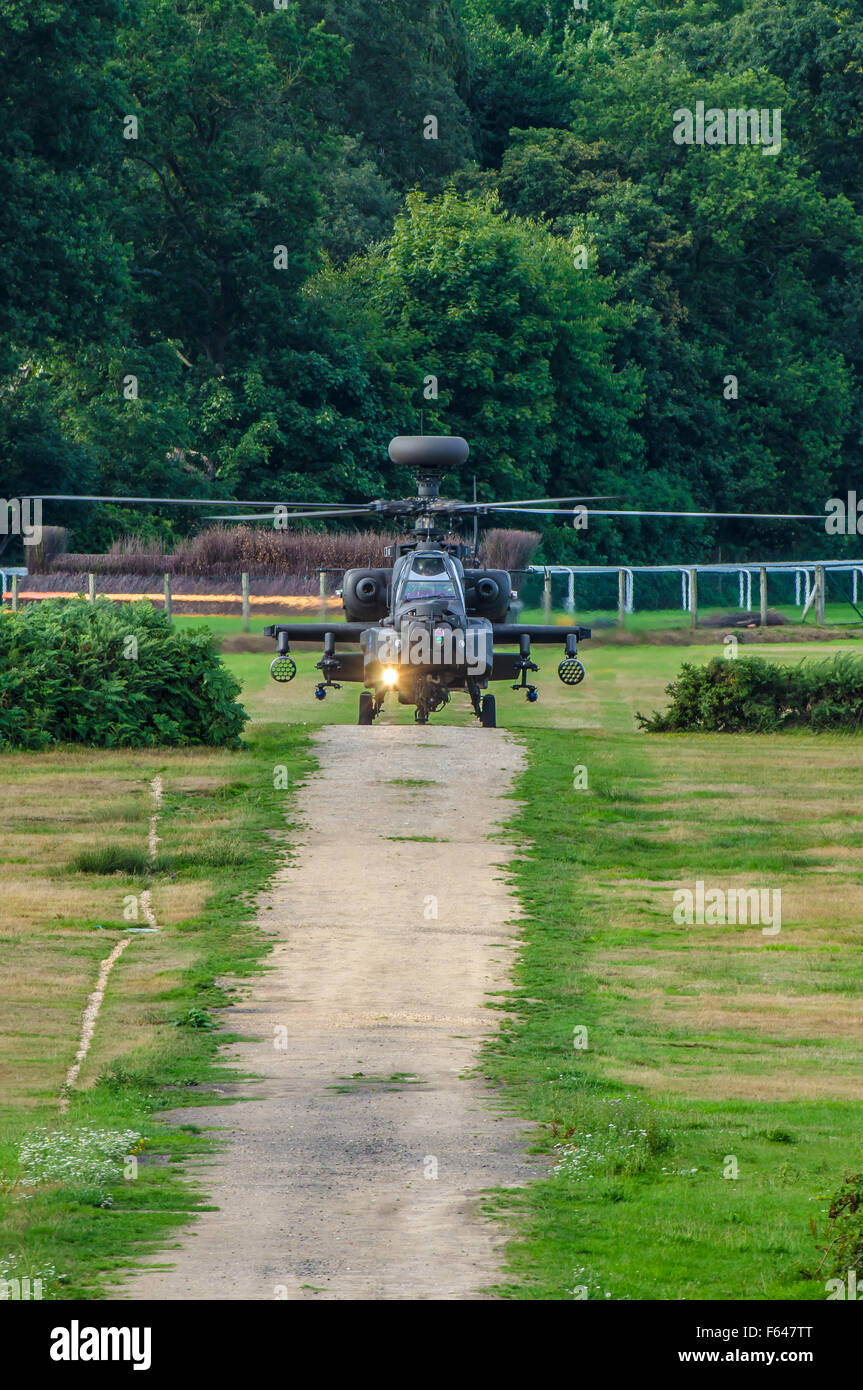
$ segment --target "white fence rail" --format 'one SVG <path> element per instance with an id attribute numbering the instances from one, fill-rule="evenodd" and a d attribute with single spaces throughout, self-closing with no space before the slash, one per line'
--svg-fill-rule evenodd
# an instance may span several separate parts
<path id="1" fill-rule="evenodd" d="M 699 576 L 737 575 L 738 581 L 738 607 L 747 613 L 753 610 L 753 575 L 757 575 L 759 582 L 759 611 L 762 624 L 766 621 L 768 583 L 770 575 L 794 576 L 795 605 L 801 609 L 804 618 L 814 602 L 816 621 L 823 622 L 827 575 L 850 575 L 853 603 L 857 605 L 860 581 L 863 577 L 863 560 L 819 560 L 769 561 L 717 564 L 670 564 L 621 567 L 593 565 L 533 565 L 523 572 L 544 576 L 543 605 L 548 612 L 551 608 L 551 581 L 554 576 L 567 576 L 567 592 L 563 607 L 567 613 L 575 613 L 575 582 L 577 577 L 618 575 L 618 622 L 623 623 L 626 615 L 634 611 L 635 580 L 637 576 L 679 574 L 681 585 L 681 609 L 691 614 L 694 626 L 697 619 Z"/>

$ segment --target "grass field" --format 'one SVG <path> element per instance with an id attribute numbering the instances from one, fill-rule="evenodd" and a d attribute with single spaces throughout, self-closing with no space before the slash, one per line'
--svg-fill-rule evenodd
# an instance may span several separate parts
<path id="1" fill-rule="evenodd" d="M 706 660 L 717 648 L 584 647 L 589 678 L 569 691 L 555 680 L 556 652 L 539 657 L 541 701 L 532 707 L 505 686 L 498 697 L 498 722 L 524 740 L 530 757 L 511 838 L 527 853 L 513 863 L 513 882 L 528 912 L 518 974 L 499 1041 L 489 1046 L 482 1064 L 515 1108 L 536 1125 L 537 1147 L 562 1169 L 524 1192 L 489 1199 L 515 1230 L 502 1292 L 516 1298 L 661 1298 L 824 1298 L 824 1274 L 808 1222 L 822 1233 L 827 1196 L 863 1164 L 859 1108 L 863 1038 L 860 1008 L 863 745 L 858 738 L 802 734 L 769 737 L 637 734 L 633 713 L 654 709 L 682 660 Z M 318 722 L 355 722 L 357 686 L 313 700 L 313 655 L 298 655 L 299 677 L 287 688 L 270 681 L 266 656 L 232 651 L 225 658 L 242 682 L 251 721 L 245 749 L 111 753 L 76 749 L 0 758 L 4 806 L 15 806 L 2 834 L 3 1045 L 0 1054 L 1 1273 L 46 1277 L 45 1297 L 98 1296 L 103 1277 L 170 1231 L 200 1199 L 183 1179 L 182 1156 L 210 1140 L 194 1129 L 166 1130 L 153 1116 L 167 1102 L 209 1100 L 218 1077 L 210 1021 L 231 996 L 224 977 L 256 970 L 267 944 L 249 925 L 252 897 L 289 839 L 290 789 L 309 767 L 308 733 Z M 106 1188 L 59 1180 L 30 1189 L 16 1172 L 17 1145 L 33 1129 L 85 1125 L 143 1134 L 137 1181 Z M 701 879 L 709 886 L 782 889 L 782 929 L 773 937 L 752 926 L 675 925 L 672 893 Z M 123 906 L 148 888 L 160 932 L 135 936 L 114 969 L 92 1045 L 66 1118 L 57 1106 L 100 961 L 128 929 Z M 144 866 L 153 776 L 159 771 L 165 787 L 156 870 Z M 771 661 L 813 656 L 811 645 L 766 646 Z M 476 722 L 455 704 L 442 717 L 448 722 Z"/>
<path id="2" fill-rule="evenodd" d="M 488 1074 L 515 1090 L 519 1110 L 542 1125 L 541 1146 L 562 1170 L 514 1203 L 524 1238 L 511 1249 L 511 1295 L 563 1299 L 577 1286 L 618 1299 L 824 1298 L 810 1219 L 824 1233 L 827 1202 L 846 1174 L 863 1169 L 860 1117 L 863 1031 L 860 1003 L 863 764 L 859 743 L 848 739 L 648 737 L 627 733 L 629 705 L 608 695 L 605 730 L 579 734 L 564 751 L 554 730 L 530 737 L 531 766 L 520 793 L 528 800 L 515 832 L 532 838 L 534 849 L 515 872 L 530 917 L 511 1023 L 487 1057 Z M 782 931 L 767 938 L 758 926 L 674 924 L 672 891 L 701 879 L 710 887 L 765 886 L 782 890 Z M 587 768 L 588 788 L 573 789 L 575 765 Z"/>
<path id="3" fill-rule="evenodd" d="M 690 629 L 691 615 L 680 608 L 664 610 L 638 610 L 625 616 L 625 631 L 636 636 L 646 636 L 672 629 Z M 617 629 L 617 610 L 580 608 L 574 616 L 555 606 L 550 618 L 551 623 L 563 624 L 574 621 L 586 626 L 599 623 L 598 635 L 602 637 L 608 629 Z M 849 636 L 863 636 L 863 621 L 848 602 L 832 602 L 825 605 L 825 626 L 844 628 Z M 206 624 L 220 636 L 232 636 L 242 633 L 242 619 L 236 616 L 219 614 L 205 619 L 175 611 L 172 620 L 179 626 Z M 314 610 L 287 617 L 275 610 L 263 620 L 256 614 L 250 621 L 251 632 L 259 632 L 262 626 L 273 622 L 318 623 L 323 620 L 340 621 L 344 616 L 338 611 L 329 610 L 325 616 Z M 758 622 L 758 609 L 748 613 L 731 607 L 700 605 L 699 620 L 705 622 L 735 613 L 738 618 Z M 799 625 L 801 610 L 792 605 L 771 605 L 771 611 L 780 614 L 791 625 Z M 519 614 L 522 621 L 536 624 L 546 622 L 544 610 L 538 607 L 524 607 Z M 804 625 L 807 635 L 815 637 L 818 631 L 810 612 Z"/>
<path id="4" fill-rule="evenodd" d="M 691 625 L 691 614 L 680 607 L 660 610 L 640 609 L 626 615 L 624 627 L 627 632 L 645 636 L 670 629 L 689 629 Z M 551 618 L 552 622 L 576 621 L 587 626 L 598 624 L 601 629 L 617 625 L 617 610 L 596 608 L 579 608 L 573 616 L 555 606 Z M 825 625 L 847 628 L 858 635 L 863 634 L 863 621 L 850 603 L 836 601 L 825 604 Z M 738 621 L 748 620 L 757 624 L 760 617 L 757 602 L 753 611 L 737 609 L 735 605 L 720 606 L 700 604 L 698 610 L 699 623 L 704 624 L 733 614 Z M 782 616 L 789 625 L 800 626 L 801 609 L 791 605 L 770 605 L 770 612 Z M 537 623 L 546 621 L 542 607 L 524 607 L 520 615 L 522 621 Z M 813 635 L 817 630 L 811 610 L 803 627 Z"/>
<path id="5" fill-rule="evenodd" d="M 0 784 L 6 815 L 2 838 L 2 1040 L 0 1044 L 0 1278 L 42 1278 L 44 1298 L 97 1296 L 103 1276 L 170 1230 L 200 1201 L 174 1161 L 209 1142 L 192 1124 L 177 1132 L 153 1120 L 154 1112 L 167 1104 L 212 1102 L 211 1088 L 226 1072 L 215 1065 L 212 1009 L 228 1004 L 236 985 L 221 983 L 225 975 L 242 977 L 257 968 L 267 944 L 249 924 L 252 900 L 286 841 L 285 811 L 291 783 L 309 767 L 304 729 L 256 723 L 245 750 L 90 751 L 78 748 L 0 757 Z M 133 1131 L 145 1137 L 136 1180 L 116 1185 L 64 1176 L 31 1188 L 17 1161 L 18 1145 L 26 1136 L 84 1126 L 100 1133 Z M 60 1095 L 78 1044 L 82 1013 L 103 959 L 124 938 L 131 942 L 113 970 L 91 1046 L 65 1116 L 60 1113 Z M 159 772 L 164 784 L 156 868 L 147 865 L 152 779 Z M 129 932 L 148 923 L 141 899 L 148 890 L 158 933 Z"/>

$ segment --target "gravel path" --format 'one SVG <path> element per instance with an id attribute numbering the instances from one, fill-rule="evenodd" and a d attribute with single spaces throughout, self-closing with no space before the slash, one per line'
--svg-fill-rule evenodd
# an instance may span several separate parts
<path id="1" fill-rule="evenodd" d="M 261 904 L 260 921 L 279 938 L 265 973 L 231 1012 L 230 1029 L 248 1040 L 227 1050 L 230 1060 L 262 1077 L 262 1082 L 224 1091 L 253 1097 L 229 1107 L 180 1112 L 176 1118 L 225 1129 L 226 1150 L 195 1172 L 218 1211 L 203 1214 L 159 1260 L 174 1266 L 131 1275 L 119 1297 L 170 1299 L 472 1299 L 496 1278 L 501 1262 L 501 1232 L 477 1215 L 477 1197 L 485 1187 L 522 1184 L 531 1177 L 518 1122 L 504 1115 L 482 1082 L 466 1077 L 497 1017 L 482 1004 L 507 984 L 517 907 L 498 868 L 507 859 L 507 847 L 489 838 L 515 805 L 505 798 L 522 763 L 521 750 L 501 730 L 384 725 L 330 727 L 317 735 L 318 770 L 296 794 L 299 845 Z"/>

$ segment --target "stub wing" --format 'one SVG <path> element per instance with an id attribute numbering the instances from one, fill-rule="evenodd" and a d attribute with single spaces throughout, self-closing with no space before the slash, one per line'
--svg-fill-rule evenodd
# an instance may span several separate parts
<path id="1" fill-rule="evenodd" d="M 517 624 L 494 624 L 493 629 L 494 642 L 504 644 L 518 644 L 523 636 L 540 644 L 554 644 L 565 643 L 568 636 L 574 636 L 578 641 L 591 639 L 591 628 L 575 625 L 539 625 Z"/>
<path id="2" fill-rule="evenodd" d="M 274 624 L 263 628 L 263 635 L 276 639 L 283 632 L 289 642 L 322 642 L 327 634 L 333 634 L 337 642 L 351 642 L 360 643 L 363 633 L 369 629 L 380 625 L 377 621 L 357 622 L 345 622 L 338 621 L 329 623 L 314 623 Z M 554 625 L 492 624 L 493 640 L 502 644 L 518 644 L 522 636 L 526 636 L 533 642 L 550 645 L 565 642 L 567 636 L 575 636 L 578 641 L 591 639 L 591 629 L 580 625 Z"/>
<path id="3" fill-rule="evenodd" d="M 379 624 L 373 621 L 363 622 L 348 622 L 336 621 L 328 623 L 314 623 L 274 624 L 263 628 L 263 635 L 277 639 L 284 633 L 289 642 L 305 642 L 321 643 L 327 634 L 333 634 L 337 642 L 360 642 L 363 634 L 366 630 Z"/>

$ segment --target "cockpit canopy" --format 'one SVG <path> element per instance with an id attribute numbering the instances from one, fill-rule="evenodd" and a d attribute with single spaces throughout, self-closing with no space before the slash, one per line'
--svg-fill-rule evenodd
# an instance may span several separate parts
<path id="1" fill-rule="evenodd" d="M 444 554 L 419 552 L 406 557 L 405 566 L 399 579 L 396 599 L 396 603 L 431 601 L 445 599 L 463 605 L 464 601 L 461 581 L 451 560 Z"/>

